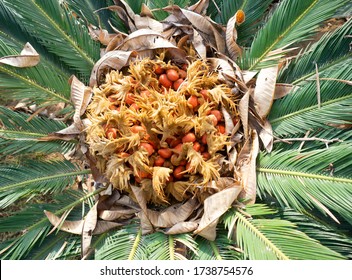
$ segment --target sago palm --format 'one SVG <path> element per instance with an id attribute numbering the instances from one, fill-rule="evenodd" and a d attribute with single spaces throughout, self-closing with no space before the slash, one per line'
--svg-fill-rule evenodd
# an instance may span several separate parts
<path id="1" fill-rule="evenodd" d="M 265 0 L 171 1 L 165 5 L 166 1 L 58 0 L 0 0 L 0 114 L 0 230 L 3 236 L 0 251 L 2 259 L 216 259 L 350 259 L 352 250 L 351 228 L 352 220 L 352 160 L 351 115 L 352 95 L 351 20 L 303 48 L 301 42 L 312 40 L 323 22 L 335 16 L 340 8 L 351 7 L 350 0 Z M 184 143 L 173 147 L 172 140 Z"/>

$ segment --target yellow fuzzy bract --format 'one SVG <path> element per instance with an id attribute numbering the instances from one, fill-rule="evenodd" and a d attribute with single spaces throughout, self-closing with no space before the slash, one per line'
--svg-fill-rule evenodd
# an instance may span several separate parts
<path id="1" fill-rule="evenodd" d="M 94 95 L 87 111 L 88 117 L 92 123 L 86 130 L 86 140 L 91 153 L 99 163 L 100 172 L 104 173 L 114 188 L 131 193 L 131 184 L 140 186 L 145 193 L 148 201 L 158 204 L 170 204 L 173 200 L 181 201 L 192 195 L 196 195 L 201 192 L 203 197 L 207 185 L 213 180 L 218 180 L 221 176 L 220 158 L 226 158 L 226 147 L 231 144 L 229 140 L 229 133 L 224 134 L 219 131 L 218 126 L 225 123 L 224 117 L 215 123 L 211 110 L 225 110 L 232 116 L 237 117 L 237 103 L 231 95 L 231 88 L 218 78 L 218 73 L 202 60 L 195 60 L 187 66 L 187 76 L 176 90 L 172 87 L 166 88 L 159 83 L 160 74 L 155 73 L 155 69 L 161 67 L 162 73 L 166 73 L 169 68 L 178 71 L 185 65 L 177 65 L 171 61 L 165 62 L 161 58 L 153 60 L 146 58 L 142 60 L 136 60 L 127 67 L 118 71 L 113 70 L 106 74 L 105 83 L 93 89 Z M 195 135 L 195 142 L 181 143 L 181 138 L 189 132 Z M 173 158 L 162 158 L 158 153 L 161 148 L 170 150 Z M 191 97 L 196 103 L 188 101 Z"/>

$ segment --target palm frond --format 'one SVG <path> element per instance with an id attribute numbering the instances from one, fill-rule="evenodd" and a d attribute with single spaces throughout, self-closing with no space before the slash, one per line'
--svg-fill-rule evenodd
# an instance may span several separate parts
<path id="1" fill-rule="evenodd" d="M 252 206 L 246 207 L 246 212 L 252 217 L 249 217 L 241 212 L 234 212 L 237 219 L 236 228 L 236 238 L 238 245 L 243 251 L 246 258 L 258 260 L 265 260 L 269 259 L 274 260 L 278 259 L 280 260 L 299 259 L 312 260 L 316 259 L 320 260 L 325 259 L 345 259 L 340 254 L 322 245 L 317 241 L 311 238 L 304 233 L 298 230 L 294 224 L 286 220 L 276 219 L 271 218 L 267 219 L 261 217 L 268 214 L 267 206 L 258 204 L 253 207 Z M 273 210 L 271 214 L 275 214 Z M 254 216 L 262 216 L 257 218 Z"/>
<path id="2" fill-rule="evenodd" d="M 106 237 L 102 241 L 98 242 L 95 248 L 95 259 L 100 260 L 104 259 L 117 260 L 125 260 L 140 259 L 138 260 L 148 259 L 145 238 L 144 236 L 142 237 L 139 225 L 138 223 L 133 223 L 122 228 L 117 230 L 112 233 L 108 233 Z"/>
<path id="3" fill-rule="evenodd" d="M 79 175 L 89 174 L 91 170 L 83 170 L 68 161 L 47 161 L 43 162 L 37 161 L 30 161 L 22 163 L 21 165 L 0 165 L 0 208 L 4 208 L 14 203 L 19 199 L 24 198 L 30 199 L 34 197 L 39 193 L 44 194 L 57 193 L 61 192 L 69 185 L 73 183 L 75 178 Z"/>
<path id="4" fill-rule="evenodd" d="M 340 64 L 344 64 L 347 59 L 351 57 L 350 47 L 351 39 L 347 35 L 351 34 L 352 30 L 352 20 L 350 19 L 342 26 L 338 28 L 333 32 L 323 35 L 322 38 L 309 47 L 300 55 L 296 59 L 292 61 L 280 72 L 278 80 L 284 83 L 291 83 L 298 86 L 302 82 L 304 82 L 316 74 L 315 63 L 318 65 L 319 75 L 322 75 L 324 71 L 332 71 L 338 69 Z M 325 76 L 329 76 L 326 73 Z"/>
<path id="5" fill-rule="evenodd" d="M 303 232 L 309 236 L 319 241 L 323 245 L 339 253 L 349 259 L 352 259 L 352 241 L 350 237 L 345 233 L 333 227 L 329 224 L 325 224 L 325 223 L 319 220 L 314 219 L 309 215 L 305 215 L 301 213 L 296 212 L 291 209 L 286 209 L 279 215 L 283 219 L 288 220 L 296 224 L 299 230 Z"/>
<path id="6" fill-rule="evenodd" d="M 337 125 L 343 123 L 351 123 L 351 117 L 352 95 L 351 86 L 337 81 L 320 81 L 320 88 L 321 96 L 319 109 L 317 94 L 317 88 L 316 81 L 312 80 L 303 85 L 297 90 L 274 103 L 269 118 L 276 136 L 292 135 L 320 128 L 329 129 L 333 125 Z M 340 68 L 330 73 L 328 77 L 345 80 L 352 80 L 352 70 L 350 66 L 352 59 L 351 57 Z"/>
<path id="7" fill-rule="evenodd" d="M 263 28 L 258 31 L 249 50 L 244 53 L 241 63 L 242 69 L 247 69 L 251 70 L 265 67 L 273 63 L 277 62 L 277 56 L 271 57 L 271 52 L 278 49 L 283 48 L 309 38 L 316 30 L 319 24 L 333 15 L 336 10 L 349 1 L 347 0 L 318 0 L 296 1 L 285 0 L 280 3 L 278 8 L 274 12 Z"/>
<path id="8" fill-rule="evenodd" d="M 17 0 L 13 1 L 2 0 L 5 6 L 11 11 L 16 14 L 17 24 L 37 40 L 51 52 L 58 56 L 61 60 L 72 69 L 78 72 L 77 75 L 83 79 L 89 77 L 94 63 L 98 58 L 99 54 L 99 45 L 90 38 L 87 28 L 78 20 L 74 16 L 71 12 L 67 10 L 65 6 L 61 5 L 59 1 L 47 1 L 41 0 L 21 1 Z"/>
<path id="9" fill-rule="evenodd" d="M 82 218 L 84 209 L 84 208 L 78 206 L 84 205 L 86 201 L 98 193 L 100 190 L 87 194 L 80 191 L 74 191 L 70 190 L 65 192 L 65 194 L 56 195 L 53 199 L 53 202 L 49 204 L 33 204 L 19 212 L 5 218 L 0 219 L 0 232 L 19 232 L 22 234 L 18 237 L 14 238 L 8 246 L 0 251 L 0 259 L 22 259 L 28 257 L 32 250 L 37 250 L 44 240 L 52 227 L 47 218 L 44 214 L 43 210 L 48 210 L 59 216 L 63 214 L 66 210 L 71 210 L 69 217 L 74 216 Z M 67 251 L 64 251 L 65 255 L 60 256 L 63 258 L 74 255 L 75 244 L 71 244 Z"/>
<path id="10" fill-rule="evenodd" d="M 27 99 L 29 103 L 33 103 L 49 105 L 55 104 L 61 102 L 70 103 L 70 89 L 67 82 L 68 76 L 56 66 L 52 62 L 42 59 L 38 66 L 30 68 L 16 68 L 4 65 L 0 65 L 0 84 L 1 96 L 3 99 L 18 100 Z M 22 43 L 12 38 L 10 38 L 0 30 L 0 56 L 4 56 L 18 54 L 23 47 Z"/>
<path id="11" fill-rule="evenodd" d="M 66 153 L 74 147 L 74 143 L 60 140 L 52 141 L 43 141 L 37 139 L 44 137 L 51 133 L 64 129 L 66 126 L 63 122 L 40 117 L 34 117 L 31 121 L 27 121 L 30 115 L 20 112 L 16 112 L 1 106 L 0 107 L 0 157 L 4 155 L 10 155 L 34 153 L 48 153 L 57 152 Z"/>
<path id="12" fill-rule="evenodd" d="M 264 24 L 264 18 L 267 10 L 269 6 L 273 0 L 256 1 L 257 0 L 239 0 L 235 1 L 231 0 L 224 0 L 220 2 L 218 7 L 222 13 L 216 15 L 215 20 L 220 23 L 226 24 L 231 17 L 240 9 L 244 11 L 246 16 L 244 23 L 237 27 L 238 35 L 237 43 L 242 46 L 247 46 L 252 41 L 257 30 L 260 26 Z"/>
<path id="13" fill-rule="evenodd" d="M 289 207 L 301 212 L 316 208 L 324 214 L 330 214 L 327 209 L 332 210 L 350 223 L 352 223 L 351 215 L 352 191 L 352 180 L 350 170 L 352 162 L 351 154 L 352 150 L 351 142 L 349 142 L 325 149 L 302 153 L 295 151 L 277 151 L 270 154 L 261 154 L 259 158 L 257 172 L 258 195 L 261 199 L 272 196 L 276 199 L 282 207 Z M 333 164 L 335 171 L 332 177 L 329 170 L 329 164 Z"/>
<path id="14" fill-rule="evenodd" d="M 46 236 L 44 240 L 39 244 L 34 245 L 30 255 L 30 259 L 37 260 L 63 260 L 78 259 L 80 258 L 81 242 L 81 236 L 75 236 L 65 232 L 59 232 L 59 233 Z"/>

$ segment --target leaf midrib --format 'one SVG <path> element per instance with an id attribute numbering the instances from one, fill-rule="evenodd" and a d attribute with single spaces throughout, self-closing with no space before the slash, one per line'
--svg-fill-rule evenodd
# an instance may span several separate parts
<path id="1" fill-rule="evenodd" d="M 13 188 L 24 187 L 28 185 L 28 184 L 37 183 L 44 181 L 46 181 L 64 177 L 74 176 L 79 175 L 89 174 L 92 172 L 89 170 L 78 170 L 80 171 L 76 171 L 67 173 L 66 172 L 58 174 L 48 176 L 40 177 L 33 179 L 22 181 L 18 183 L 13 184 L 0 187 L 0 192 L 3 192 Z"/>
<path id="2" fill-rule="evenodd" d="M 321 66 L 319 69 L 320 74 L 324 71 L 331 67 L 332 67 L 349 58 L 350 57 L 352 57 L 352 54 L 349 53 L 331 62 Z M 316 75 L 316 71 L 312 71 L 303 76 L 300 77 L 292 82 L 293 85 L 296 85 L 305 80 L 306 80 L 314 75 Z"/>
<path id="3" fill-rule="evenodd" d="M 273 126 L 273 124 L 284 120 L 294 116 L 297 115 L 304 113 L 311 110 L 316 109 L 318 108 L 318 104 L 316 104 L 302 109 L 288 114 L 280 117 L 275 118 L 270 120 L 270 122 Z M 322 107 L 333 104 L 334 103 L 338 103 L 344 100 L 351 98 L 352 93 L 345 96 L 339 97 L 341 98 L 334 99 L 321 103 L 321 107 Z"/>
<path id="4" fill-rule="evenodd" d="M 319 180 L 323 180 L 327 181 L 345 183 L 352 184 L 352 179 L 347 178 L 335 177 L 310 173 L 295 171 L 289 170 L 285 170 L 269 168 L 257 167 L 257 171 L 263 173 L 278 174 L 288 176 L 301 177 Z"/>
<path id="5" fill-rule="evenodd" d="M 250 66 L 248 70 L 253 70 L 265 57 L 270 51 L 272 51 L 276 44 L 277 45 L 287 34 L 287 33 L 291 31 L 299 22 L 317 3 L 320 0 L 315 0 L 292 24 L 277 37 L 277 38 L 264 52 L 256 61 L 252 66 Z"/>
<path id="6" fill-rule="evenodd" d="M 71 101 L 60 95 L 38 84 L 31 81 L 31 80 L 24 77 L 2 66 L 0 66 L 0 71 L 1 71 L 17 79 L 21 80 L 27 84 L 47 93 L 48 94 L 66 103 L 70 103 L 71 105 Z"/>
<path id="7" fill-rule="evenodd" d="M 289 260 L 289 256 L 288 258 L 276 245 L 261 232 L 240 213 L 236 211 L 236 215 L 241 222 L 250 230 L 269 247 L 278 258 L 282 260 Z"/>
<path id="8" fill-rule="evenodd" d="M 65 38 L 88 63 L 92 66 L 94 65 L 94 61 L 84 52 L 83 52 L 71 38 L 71 37 L 66 34 L 56 23 L 35 1 L 36 0 L 31 0 L 31 1 L 42 14 L 51 25 Z"/>

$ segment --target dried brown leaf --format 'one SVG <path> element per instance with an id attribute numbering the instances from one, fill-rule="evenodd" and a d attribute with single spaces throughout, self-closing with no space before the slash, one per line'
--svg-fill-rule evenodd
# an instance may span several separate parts
<path id="1" fill-rule="evenodd" d="M 249 89 L 244 95 L 241 99 L 239 103 L 239 113 L 240 117 L 243 127 L 244 135 L 245 139 L 248 139 L 249 129 L 248 123 L 249 105 L 249 100 L 251 93 L 253 90 L 254 89 Z"/>
<path id="2" fill-rule="evenodd" d="M 206 13 L 206 11 L 209 5 L 209 0 L 199 0 L 199 1 L 188 8 L 188 10 L 192 11 L 201 15 L 205 15 Z"/>
<path id="3" fill-rule="evenodd" d="M 90 101 L 92 96 L 92 92 L 90 87 L 87 87 L 80 81 L 74 76 L 72 76 L 70 80 L 71 88 L 71 99 L 73 103 L 75 108 L 75 112 L 73 118 L 74 123 L 78 129 L 82 130 L 84 128 L 83 123 L 80 117 L 83 115 Z"/>
<path id="4" fill-rule="evenodd" d="M 277 82 L 275 86 L 274 99 L 278 99 L 283 97 L 290 93 L 290 92 L 296 87 L 291 84 L 278 83 Z"/>
<path id="5" fill-rule="evenodd" d="M 16 67 L 22 68 L 27 67 L 31 67 L 35 66 L 39 63 L 40 59 L 39 55 L 36 51 L 31 45 L 30 43 L 26 43 L 23 49 L 20 54 L 21 55 L 13 55 L 5 56 L 0 58 L 0 64 L 4 64 Z"/>
<path id="6" fill-rule="evenodd" d="M 98 216 L 97 211 L 97 204 L 99 203 L 95 203 L 93 207 L 90 209 L 85 218 L 84 221 L 82 229 L 82 239 L 81 248 L 82 246 L 81 252 L 82 256 L 85 256 L 88 252 L 89 251 L 93 233 L 94 229 L 96 228 Z"/>
<path id="7" fill-rule="evenodd" d="M 237 13 L 232 17 L 230 18 L 227 24 L 226 31 L 226 45 L 228 52 L 229 55 L 232 60 L 237 60 L 238 56 L 240 56 L 242 51 L 240 47 L 238 46 L 237 41 L 237 31 L 235 26 L 236 22 L 236 17 Z"/>
<path id="8" fill-rule="evenodd" d="M 262 142 L 264 147 L 269 154 L 272 150 L 273 146 L 273 132 L 272 127 L 269 121 L 267 120 L 265 120 L 264 127 L 263 125 L 261 132 L 260 130 L 259 136 Z"/>
<path id="9" fill-rule="evenodd" d="M 106 221 L 111 221 L 119 219 L 124 220 L 122 219 L 127 219 L 134 216 L 138 211 L 139 210 L 133 209 L 125 209 L 121 207 L 120 208 L 109 210 L 104 210 L 99 212 L 99 218 L 100 218 Z"/>
<path id="10" fill-rule="evenodd" d="M 245 84 L 247 84 L 257 75 L 258 71 L 243 70 L 242 73 Z"/>
<path id="11" fill-rule="evenodd" d="M 216 228 L 219 218 L 229 209 L 240 193 L 242 189 L 239 183 L 235 183 L 233 186 L 225 189 L 208 197 L 204 202 L 204 213 L 201 219 L 198 227 L 194 233 L 204 237 L 209 240 L 215 240 L 216 234 Z"/>
<path id="12" fill-rule="evenodd" d="M 182 204 L 176 204 L 171 206 L 160 212 L 147 209 L 147 215 L 150 221 L 154 227 L 160 227 L 164 228 L 171 227 L 177 223 L 185 221 L 193 212 L 197 206 L 197 201 L 194 199 L 189 199 L 188 201 Z"/>
<path id="13" fill-rule="evenodd" d="M 278 66 L 272 66 L 274 67 L 263 68 L 259 73 L 257 78 L 256 85 L 253 96 L 255 107 L 258 114 L 263 119 L 269 114 L 274 98 L 275 87 L 278 69 Z"/>
<path id="14" fill-rule="evenodd" d="M 198 226 L 198 222 L 188 221 L 184 222 L 181 222 L 176 224 L 164 232 L 166 234 L 177 234 L 188 233 L 194 231 Z"/>
<path id="15" fill-rule="evenodd" d="M 90 86 L 92 87 L 97 84 L 101 75 L 105 70 L 110 69 L 120 70 L 124 66 L 128 65 L 133 57 L 137 56 L 137 53 L 133 51 L 127 51 L 129 52 L 118 50 L 114 50 L 116 51 L 112 51 L 108 52 L 99 59 L 94 66 L 91 73 L 90 82 Z"/>
<path id="16" fill-rule="evenodd" d="M 251 204 L 255 204 L 256 194 L 256 160 L 259 150 L 259 144 L 257 132 L 254 129 L 251 134 L 251 137 L 247 139 L 243 147 L 238 155 L 236 167 L 236 174 L 241 184 L 242 191 L 239 197 L 244 199 L 245 203 Z"/>

